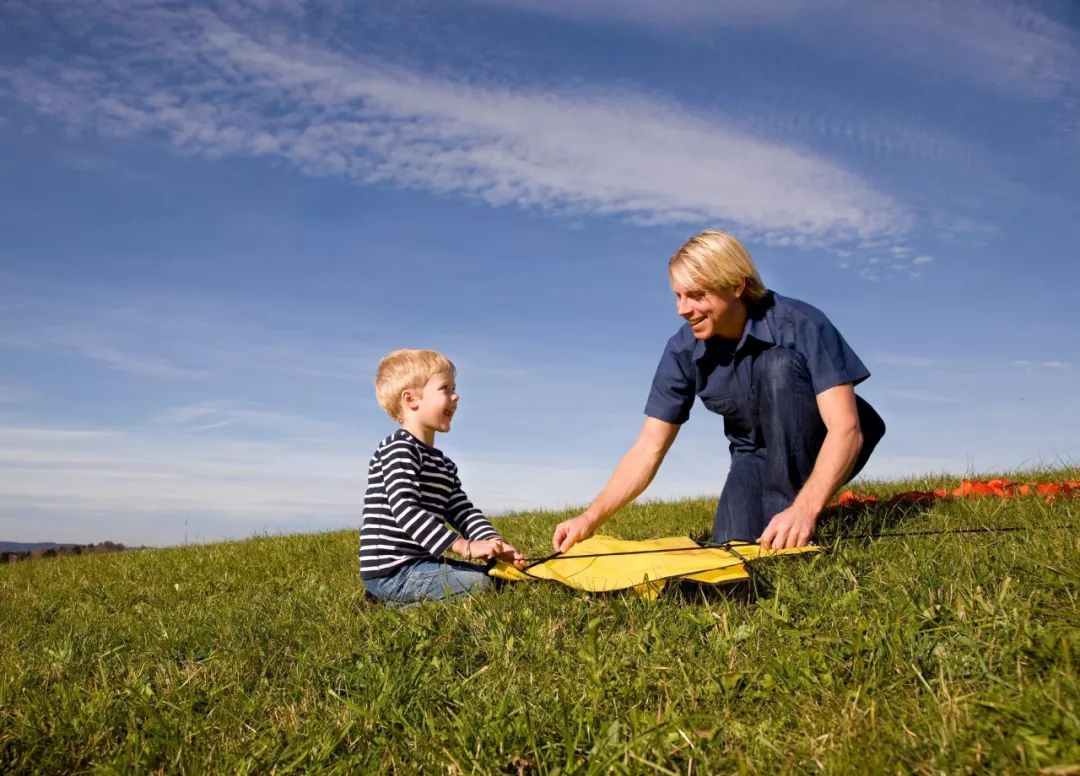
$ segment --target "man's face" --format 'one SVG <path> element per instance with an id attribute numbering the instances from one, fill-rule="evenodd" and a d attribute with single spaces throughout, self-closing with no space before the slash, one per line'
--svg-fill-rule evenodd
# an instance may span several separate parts
<path id="1" fill-rule="evenodd" d="M 671 287 L 676 299 L 676 313 L 688 322 L 696 339 L 704 340 L 717 336 L 727 339 L 737 339 L 741 337 L 746 318 L 746 308 L 740 297 L 741 289 L 728 289 L 715 291 L 696 288 L 688 288 L 672 278 Z"/>

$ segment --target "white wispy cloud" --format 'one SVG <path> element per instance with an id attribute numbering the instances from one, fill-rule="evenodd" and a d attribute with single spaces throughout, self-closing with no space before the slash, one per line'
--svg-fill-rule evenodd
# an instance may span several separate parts
<path id="1" fill-rule="evenodd" d="M 854 251 L 845 251 L 841 266 L 854 269 L 859 276 L 868 281 L 879 281 L 893 278 L 900 274 L 906 274 L 913 278 L 919 277 L 926 266 L 934 261 L 932 256 L 925 254 L 917 254 L 912 246 L 905 244 L 892 244 L 883 240 L 868 240 L 859 244 Z"/>
<path id="2" fill-rule="evenodd" d="M 0 348 L 8 348 L 41 351 L 55 350 L 68 353 L 99 362 L 115 370 L 145 377 L 167 380 L 189 380 L 198 379 L 205 376 L 205 371 L 178 365 L 159 353 L 152 353 L 129 342 L 123 342 L 124 336 L 120 332 L 99 330 L 95 331 L 72 327 L 52 326 L 28 334 L 0 336 Z"/>
<path id="3" fill-rule="evenodd" d="M 115 369 L 142 376 L 168 380 L 189 380 L 204 377 L 206 373 L 202 370 L 177 366 L 164 357 L 147 353 L 132 353 L 116 347 L 94 335 L 83 332 L 69 331 L 58 333 L 53 342 L 82 356 L 102 362 Z"/>
<path id="4" fill-rule="evenodd" d="M 938 69 L 990 89 L 1025 98 L 1052 100 L 1076 88 L 1080 74 L 1080 39 L 1074 30 L 1054 20 L 1031 5 L 1013 0 L 965 0 L 961 2 L 941 3 L 924 0 L 915 6 L 895 7 L 858 4 L 860 8 L 888 9 L 885 16 L 868 15 L 865 26 L 877 30 L 883 40 L 893 39 L 904 44 L 891 49 L 896 57 L 921 66 L 929 75 Z"/>
<path id="5" fill-rule="evenodd" d="M 875 361 L 884 364 L 901 368 L 920 369 L 927 369 L 937 366 L 941 363 L 940 359 L 921 356 L 913 356 L 894 354 L 880 354 L 876 356 Z"/>
<path id="6" fill-rule="evenodd" d="M 1039 368 L 1056 370 L 1057 369 L 1066 369 L 1070 367 L 1070 363 L 1057 360 L 1034 361 L 1018 359 L 1011 362 L 1013 366 L 1020 366 L 1029 368 Z"/>
<path id="7" fill-rule="evenodd" d="M 358 527 L 362 509 L 366 467 L 376 433 L 321 435 L 288 434 L 271 442 L 245 437 L 197 433 L 185 425 L 211 415 L 191 406 L 162 413 L 177 429 L 159 420 L 136 428 L 0 427 L 0 535 L 9 540 L 120 541 L 127 543 L 169 544 L 184 541 L 187 518 L 199 525 L 198 539 L 240 538 L 264 531 L 304 531 Z M 585 505 L 608 476 L 610 461 L 586 463 L 563 451 L 549 454 L 455 454 L 471 500 L 488 513 Z M 704 452 L 690 440 L 672 451 L 663 474 L 645 496 L 653 499 L 718 493 L 723 481 L 722 472 L 697 466 Z M 319 423 L 290 415 L 284 429 L 271 417 L 277 431 L 327 430 Z M 48 520 L 47 536 L 40 523 L 26 520 L 31 513 Z M 122 533 L 101 536 L 102 524 Z"/>
<path id="8" fill-rule="evenodd" d="M 80 289 L 79 300 L 27 301 L 9 309 L 0 308 L 0 348 L 44 353 L 68 361 L 70 370 L 78 370 L 77 359 L 117 372 L 158 381 L 195 383 L 230 374 L 262 373 L 348 382 L 369 382 L 379 343 L 365 340 L 359 343 L 346 336 L 329 344 L 325 336 L 318 344 L 305 340 L 290 323 L 289 312 L 277 304 L 266 310 L 249 309 L 239 316 L 228 302 L 160 292 L 143 292 L 136 298 L 88 284 Z M 346 320 L 324 312 L 326 330 L 354 333 L 365 325 L 354 316 Z M 22 292 L 46 297 L 57 292 L 56 286 L 39 284 Z M 0 402 L 6 394 L 0 389 Z"/>
<path id="9" fill-rule="evenodd" d="M 902 5 L 851 0 L 729 0 L 723 3 L 693 0 L 487 0 L 491 4 L 589 22 L 621 22 L 641 25 L 652 31 L 684 35 L 689 31 L 736 27 L 770 27 L 828 47 L 835 54 L 836 35 L 844 37 L 844 49 L 856 56 L 901 62 L 935 78 L 950 77 L 1013 96 L 1050 101 L 1074 90 L 1080 77 L 1080 47 L 1076 32 L 1033 6 L 1014 0 L 954 0 L 944 3 L 933 0 L 913 0 Z M 819 34 L 822 28 L 832 30 L 830 37 Z"/>
<path id="10" fill-rule="evenodd" d="M 972 138 L 941 127 L 920 123 L 901 110 L 866 111 L 865 106 L 849 97 L 838 98 L 816 93 L 803 96 L 801 105 L 797 94 L 782 101 L 767 100 L 758 105 L 751 103 L 753 113 L 743 119 L 747 127 L 770 136 L 803 138 L 839 145 L 849 152 L 880 159 L 899 159 L 949 164 L 966 171 L 984 169 L 990 154 L 974 142 Z"/>
<path id="11" fill-rule="evenodd" d="M 664 2 L 648 0 L 487 0 L 488 4 L 550 14 L 587 21 L 605 21 L 618 20 L 667 29 L 691 29 L 699 25 L 752 26 L 794 21 L 808 13 L 807 0 L 728 0 L 721 2 L 706 0 L 668 0 Z M 821 0 L 816 5 L 823 9 L 844 6 L 843 0 Z"/>
<path id="12" fill-rule="evenodd" d="M 936 404 L 953 404 L 960 403 L 961 399 L 954 396 L 938 393 L 920 389 L 888 389 L 877 391 L 883 396 L 908 401 Z"/>
<path id="13" fill-rule="evenodd" d="M 222 400 L 168 408 L 162 411 L 153 419 L 155 423 L 192 435 L 229 427 L 234 432 L 239 429 L 270 432 L 278 438 L 297 439 L 327 439 L 338 438 L 341 433 L 341 424 L 315 420 L 301 415 L 238 405 L 235 401 Z"/>
<path id="14" fill-rule="evenodd" d="M 100 15 L 94 54 L 75 61 L 44 57 L 0 72 L 16 96 L 40 113 L 78 127 L 108 134 L 159 137 L 183 151 L 211 156 L 244 155 L 284 160 L 306 174 L 341 177 L 464 196 L 495 206 L 510 205 L 567 214 L 612 215 L 647 224 L 718 222 L 736 226 L 745 234 L 783 244 L 824 244 L 906 232 L 913 220 L 906 207 L 839 164 L 796 147 L 757 139 L 720 115 L 694 111 L 649 94 L 602 88 L 544 91 L 474 80 L 439 78 L 338 50 L 269 23 L 236 25 L 209 9 L 183 11 L 148 4 L 139 14 Z"/>
<path id="15" fill-rule="evenodd" d="M 0 427 L 0 468 L 6 473 L 0 480 L 0 528 L 8 521 L 24 533 L 30 528 L 18 518 L 33 511 L 45 511 L 68 524 L 63 537 L 70 541 L 100 541 L 107 537 L 122 541 L 179 542 L 178 522 L 163 516 L 190 515 L 213 524 L 212 538 L 239 537 L 292 520 L 298 526 L 304 515 L 319 514 L 344 528 L 362 503 L 362 463 L 356 450 L 328 445 L 299 444 L 297 439 L 279 443 L 197 436 L 150 426 L 141 429 L 115 428 L 90 430 L 42 427 Z M 84 515 L 106 513 L 112 518 L 144 519 L 135 536 L 98 536 L 99 526 L 84 521 Z"/>

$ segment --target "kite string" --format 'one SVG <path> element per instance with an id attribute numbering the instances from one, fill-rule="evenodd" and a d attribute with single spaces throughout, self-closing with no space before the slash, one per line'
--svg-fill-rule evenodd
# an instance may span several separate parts
<path id="1" fill-rule="evenodd" d="M 999 533 L 1023 531 L 1038 531 L 1054 529 L 1072 529 L 1073 524 L 1061 524 L 1052 526 L 997 526 L 920 530 L 893 532 L 873 532 L 851 535 L 838 534 L 831 539 L 895 538 L 913 536 L 982 533 Z M 572 555 L 556 552 L 544 557 L 532 558 L 525 558 L 527 565 L 521 571 L 526 571 L 534 566 L 553 560 L 570 559 L 577 559 L 691 551 L 699 549 L 725 549 L 737 557 L 745 564 L 748 559 L 733 548 L 737 545 L 753 546 L 754 543 L 738 541 L 718 544 L 707 542 L 694 547 L 665 548 L 645 550 L 638 550 Z"/>
<path id="2" fill-rule="evenodd" d="M 1072 524 L 1067 523 L 1050 526 L 995 526 L 948 529 L 934 529 L 891 532 L 871 532 L 862 534 L 846 535 L 839 533 L 832 539 L 894 538 L 899 537 L 931 535 L 967 534 L 976 533 L 999 533 L 1025 531 L 1042 531 L 1059 528 L 1066 529 L 1072 529 Z"/>
<path id="3" fill-rule="evenodd" d="M 526 558 L 527 565 L 518 570 L 523 574 L 532 578 L 543 579 L 529 573 L 530 569 L 547 561 L 565 559 L 571 560 L 660 553 L 689 552 L 705 549 L 725 549 L 737 560 L 749 579 L 750 572 L 749 559 L 734 549 L 734 545 L 753 546 L 753 543 L 733 540 L 720 544 L 708 542 L 691 547 L 674 547 L 645 550 L 632 550 L 574 555 L 569 555 L 559 552 L 540 558 Z M 730 568 L 730 564 L 689 571 L 653 580 L 653 582 L 705 573 Z M 646 583 L 650 581 L 646 576 Z"/>
<path id="4" fill-rule="evenodd" d="M 729 551 L 745 562 L 745 558 L 732 548 L 732 542 L 719 544 L 707 543 L 691 547 L 678 547 L 642 550 L 634 550 L 574 555 L 569 555 L 559 552 L 540 558 L 525 558 L 528 565 L 521 570 L 526 570 L 531 567 L 548 561 L 566 559 L 571 560 L 591 558 L 661 553 L 694 551 L 704 549 L 724 549 Z M 738 542 L 738 544 L 752 545 L 752 543 L 744 542 Z"/>

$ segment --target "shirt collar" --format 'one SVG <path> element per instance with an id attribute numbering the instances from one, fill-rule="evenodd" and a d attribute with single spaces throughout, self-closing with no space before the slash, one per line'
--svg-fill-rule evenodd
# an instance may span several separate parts
<path id="1" fill-rule="evenodd" d="M 748 340 L 753 339 L 765 344 L 774 345 L 775 341 L 771 328 L 766 320 L 766 315 L 773 305 L 773 295 L 770 291 L 761 304 L 754 305 L 749 308 L 743 332 L 735 348 L 736 353 L 742 351 L 748 344 Z M 707 340 L 696 340 L 693 352 L 693 360 L 698 360 L 706 353 Z"/>

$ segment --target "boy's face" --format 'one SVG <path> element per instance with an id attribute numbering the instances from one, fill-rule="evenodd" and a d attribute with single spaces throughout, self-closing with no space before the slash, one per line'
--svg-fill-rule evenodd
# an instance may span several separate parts
<path id="1" fill-rule="evenodd" d="M 424 427 L 430 430 L 445 433 L 449 431 L 453 415 L 457 408 L 458 398 L 454 376 L 447 372 L 440 372 L 432 376 L 422 388 L 416 401 L 415 419 Z"/>

